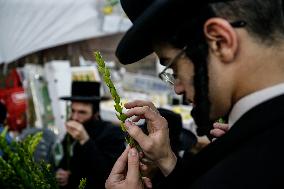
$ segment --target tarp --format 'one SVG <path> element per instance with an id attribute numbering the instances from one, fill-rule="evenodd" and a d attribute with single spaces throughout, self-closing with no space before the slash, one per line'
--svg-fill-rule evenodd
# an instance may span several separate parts
<path id="1" fill-rule="evenodd" d="M 68 43 L 101 36 L 110 34 L 121 31 L 125 31 L 129 26 L 123 22 L 128 19 L 124 19 L 121 12 L 115 12 L 118 16 L 106 18 L 102 12 L 102 7 L 104 6 L 105 0 L 0 0 L 0 63 L 8 63 L 26 55 L 40 50 Z M 119 22 L 119 25 L 112 23 L 113 22 Z M 113 27 L 115 24 L 116 28 L 110 28 L 109 26 Z M 123 17 L 123 21 L 119 19 Z"/>

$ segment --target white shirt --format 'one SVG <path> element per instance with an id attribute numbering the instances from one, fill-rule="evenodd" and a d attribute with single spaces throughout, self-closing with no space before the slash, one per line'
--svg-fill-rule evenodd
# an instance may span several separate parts
<path id="1" fill-rule="evenodd" d="M 250 94 L 242 98 L 233 106 L 232 110 L 229 115 L 229 122 L 228 120 L 229 127 L 232 127 L 236 122 L 239 118 L 251 109 L 260 104 L 275 97 L 279 96 L 282 94 L 284 94 L 284 83 L 282 83 L 258 91 Z"/>

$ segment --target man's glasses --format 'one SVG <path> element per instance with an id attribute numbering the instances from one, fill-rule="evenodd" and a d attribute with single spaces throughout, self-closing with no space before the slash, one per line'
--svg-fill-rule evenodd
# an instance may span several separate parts
<path id="1" fill-rule="evenodd" d="M 159 78 L 166 83 L 172 85 L 174 85 L 175 79 L 176 79 L 175 74 L 174 75 L 172 68 L 171 70 L 171 66 L 179 60 L 185 52 L 185 51 L 187 47 L 184 47 L 183 49 L 178 52 L 175 56 L 159 74 Z"/>
<path id="2" fill-rule="evenodd" d="M 180 50 L 177 54 L 166 66 L 159 74 L 159 78 L 166 83 L 172 85 L 174 85 L 176 77 L 176 76 L 171 68 L 171 66 L 179 60 L 185 52 L 185 51 L 187 48 L 187 46 L 186 46 Z M 240 20 L 240 21 L 231 22 L 230 24 L 232 27 L 239 28 L 245 27 L 248 24 L 244 21 Z"/>

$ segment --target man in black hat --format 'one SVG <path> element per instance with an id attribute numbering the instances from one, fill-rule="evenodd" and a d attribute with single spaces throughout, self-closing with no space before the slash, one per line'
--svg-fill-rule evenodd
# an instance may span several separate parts
<path id="1" fill-rule="evenodd" d="M 280 149 L 283 145 L 284 121 L 283 117 L 284 107 L 284 12 L 283 0 L 207 0 L 195 2 L 184 0 L 155 0 L 145 6 L 140 14 L 119 44 L 117 51 L 118 58 L 124 64 L 132 63 L 155 51 L 167 68 L 160 74 L 165 81 L 174 85 L 176 93 L 185 95 L 188 100 L 194 103 L 192 114 L 198 127 L 198 131 L 201 136 L 211 131 L 213 121 L 220 117 L 228 117 L 230 129 L 227 133 L 207 146 L 185 164 L 181 164 L 172 151 L 170 145 L 166 120 L 161 117 L 152 103 L 139 101 L 131 102 L 124 106 L 130 110 L 125 114 L 130 117 L 134 115 L 142 117 L 148 120 L 149 135 L 144 135 L 140 129 L 130 122 L 125 122 L 129 133 L 140 144 L 146 156 L 156 163 L 165 176 L 164 188 L 275 188 L 282 183 L 283 160 L 284 156 Z M 118 189 L 122 188 L 135 189 L 144 188 L 139 175 L 139 159 L 136 149 L 126 149 L 115 165 L 106 183 L 106 189 Z M 132 7 L 123 6 L 125 11 L 134 12 L 143 6 L 136 5 Z M 131 5 L 131 0 L 125 0 L 123 5 Z M 172 69 L 174 74 L 167 73 L 167 69 Z M 149 180 L 144 179 L 144 184 L 149 185 Z"/>
<path id="2" fill-rule="evenodd" d="M 87 184 L 86 188 L 95 188 L 100 189 L 104 188 L 104 183 L 107 176 L 117 157 L 121 154 L 125 147 L 124 142 L 124 135 L 118 126 L 115 126 L 110 123 L 101 120 L 99 114 L 99 104 L 102 99 L 100 96 L 100 83 L 96 82 L 86 82 L 74 81 L 72 84 L 72 97 L 62 97 L 61 99 L 71 101 L 71 111 L 70 120 L 66 122 L 66 128 L 67 134 L 63 142 L 64 152 L 64 156 L 56 173 L 56 177 L 59 185 L 65 188 L 78 188 L 80 179 L 87 178 Z"/>

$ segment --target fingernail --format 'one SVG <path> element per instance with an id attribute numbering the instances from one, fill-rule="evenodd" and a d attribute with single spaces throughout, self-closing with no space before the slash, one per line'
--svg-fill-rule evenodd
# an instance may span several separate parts
<path id="1" fill-rule="evenodd" d="M 125 124 L 126 129 L 129 130 L 131 124 L 130 121 L 126 121 Z"/>
<path id="2" fill-rule="evenodd" d="M 135 148 L 131 148 L 133 149 L 130 149 L 129 155 L 134 157 L 135 156 L 139 155 L 138 154 L 136 149 Z"/>

